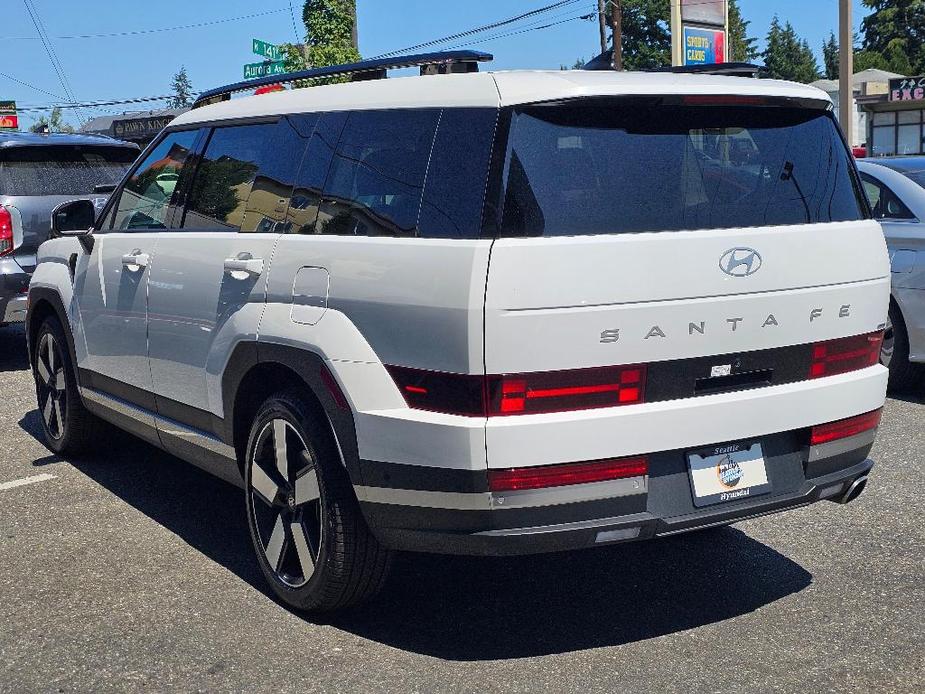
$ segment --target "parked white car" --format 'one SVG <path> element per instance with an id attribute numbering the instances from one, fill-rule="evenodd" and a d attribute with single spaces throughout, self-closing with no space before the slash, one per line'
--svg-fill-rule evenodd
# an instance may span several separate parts
<path id="1" fill-rule="evenodd" d="M 890 385 L 902 389 L 922 384 L 925 361 L 925 186 L 925 157 L 897 157 L 872 160 L 860 160 L 858 164 L 866 192 L 875 217 L 882 225 L 889 250 L 892 268 L 892 296 L 890 308 L 890 321 L 884 341 L 883 362 L 890 370 Z"/>

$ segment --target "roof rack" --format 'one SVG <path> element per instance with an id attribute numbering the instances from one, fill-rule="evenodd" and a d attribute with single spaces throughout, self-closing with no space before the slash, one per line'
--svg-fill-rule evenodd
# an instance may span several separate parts
<path id="1" fill-rule="evenodd" d="M 328 77 L 349 75 L 353 81 L 361 81 L 387 78 L 387 70 L 414 67 L 421 67 L 421 75 L 430 74 L 441 74 L 478 71 L 478 63 L 491 61 L 494 57 L 492 54 L 469 50 L 457 50 L 376 59 L 347 64 L 304 70 L 239 82 L 203 92 L 196 100 L 192 109 L 230 99 L 233 93 L 249 90 L 268 85 Z"/>
<path id="2" fill-rule="evenodd" d="M 681 74 L 717 75 L 747 77 L 757 78 L 765 68 L 757 65 L 741 62 L 730 62 L 728 63 L 698 65 L 674 66 L 651 68 L 643 71 L 650 72 L 667 72 Z M 613 50 L 609 49 L 586 63 L 583 69 L 592 71 L 613 70 Z"/>

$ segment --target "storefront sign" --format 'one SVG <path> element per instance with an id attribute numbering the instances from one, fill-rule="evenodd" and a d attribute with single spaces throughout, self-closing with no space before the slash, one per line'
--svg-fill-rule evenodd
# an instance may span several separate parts
<path id="1" fill-rule="evenodd" d="M 18 130 L 18 118 L 15 101 L 0 101 L 0 130 Z"/>
<path id="2" fill-rule="evenodd" d="M 898 101 L 921 101 L 925 100 L 925 76 L 918 77 L 898 78 L 889 80 L 889 99 L 891 102 Z"/>
<path id="3" fill-rule="evenodd" d="M 726 38 L 725 31 L 717 29 L 707 29 L 684 26 L 683 33 L 683 65 L 700 65 L 726 63 L 725 50 Z"/>
<path id="4" fill-rule="evenodd" d="M 141 140 L 151 139 L 167 126 L 175 117 L 174 115 L 165 115 L 142 118 L 119 120 L 114 121 L 111 127 L 112 137 L 119 139 Z"/>
<path id="5" fill-rule="evenodd" d="M 725 27 L 726 19 L 726 0 L 681 0 L 681 18 L 684 23 L 694 23 Z"/>

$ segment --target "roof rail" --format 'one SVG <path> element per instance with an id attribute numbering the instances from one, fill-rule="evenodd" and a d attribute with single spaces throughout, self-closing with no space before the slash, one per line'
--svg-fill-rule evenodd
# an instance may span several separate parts
<path id="1" fill-rule="evenodd" d="M 353 81 L 359 81 L 387 78 L 386 70 L 414 67 L 421 67 L 421 74 L 442 74 L 448 72 L 478 72 L 478 63 L 494 60 L 492 54 L 469 50 L 457 50 L 375 59 L 353 63 L 304 70 L 239 82 L 206 91 L 200 94 L 193 105 L 194 109 L 203 106 L 231 99 L 231 94 L 273 84 L 328 77 L 350 75 Z"/>
<path id="2" fill-rule="evenodd" d="M 643 70 L 647 72 L 666 72 L 682 74 L 704 74 L 749 77 L 755 78 L 761 74 L 764 68 L 760 66 L 742 62 L 731 62 L 715 64 L 657 67 Z M 583 69 L 592 71 L 613 70 L 613 49 L 609 50 L 595 57 L 586 64 Z"/>

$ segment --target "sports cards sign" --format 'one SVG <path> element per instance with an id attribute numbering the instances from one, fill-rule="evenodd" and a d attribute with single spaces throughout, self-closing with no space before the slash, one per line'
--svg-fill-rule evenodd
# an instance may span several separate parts
<path id="1" fill-rule="evenodd" d="M 724 30 L 718 29 L 708 29 L 689 26 L 683 26 L 683 65 L 697 65 L 718 64 L 726 62 L 726 34 Z"/>

